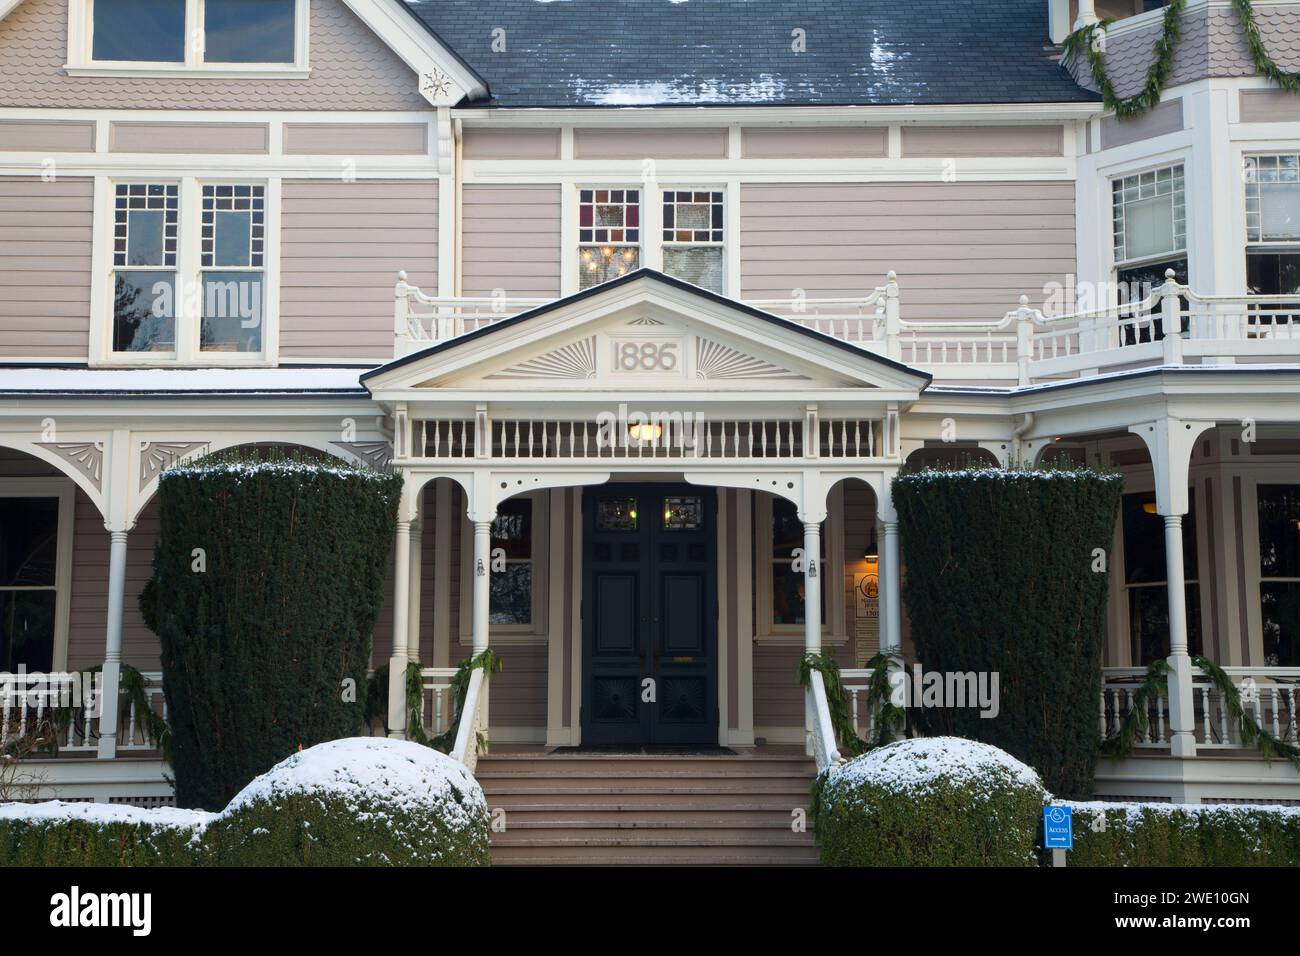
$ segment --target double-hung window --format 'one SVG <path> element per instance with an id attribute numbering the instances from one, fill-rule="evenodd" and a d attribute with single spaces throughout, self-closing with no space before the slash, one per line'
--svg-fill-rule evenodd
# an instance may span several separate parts
<path id="1" fill-rule="evenodd" d="M 1262 625 L 1265 663 L 1270 666 L 1300 666 L 1300 484 L 1261 485 L 1257 486 L 1260 559 Z"/>
<path id="2" fill-rule="evenodd" d="M 1132 659 L 1133 664 L 1143 666 L 1170 655 L 1169 615 L 1164 518 L 1158 514 L 1154 493 L 1124 495 L 1122 505 L 1124 568 Z M 1186 616 L 1189 649 L 1192 654 L 1201 654 L 1202 639 L 1197 552 L 1197 528 L 1194 492 L 1189 491 L 1189 510 L 1183 519 L 1183 533 Z"/>
<path id="3" fill-rule="evenodd" d="M 579 194 L 579 289 L 587 289 L 627 274 L 639 267 L 641 262 L 641 190 L 636 188 L 617 189 L 580 189 Z"/>
<path id="4" fill-rule="evenodd" d="M 1150 296 L 1164 283 L 1166 270 L 1173 269 L 1178 282 L 1188 282 L 1184 166 L 1179 163 L 1116 178 L 1112 182 L 1114 257 L 1120 302 L 1140 301 Z"/>
<path id="5" fill-rule="evenodd" d="M 105 303 L 96 321 L 95 361 L 119 364 L 255 364 L 269 359 L 268 313 L 275 298 L 268 291 L 269 230 L 272 219 L 268 184 L 252 182 L 207 182 L 186 178 L 177 181 L 121 182 L 111 183 L 111 233 L 104 232 L 102 242 L 111 242 L 111 284 L 104 288 Z"/>
<path id="6" fill-rule="evenodd" d="M 124 72 L 192 70 L 249 72 L 299 70 L 306 69 L 307 0 L 72 0 L 70 23 L 72 59 L 68 66 L 71 71 L 115 70 Z"/>
<path id="7" fill-rule="evenodd" d="M 74 493 L 71 482 L 63 479 L 27 478 L 0 479 L 0 672 L 26 671 L 47 673 L 65 666 L 69 620 L 72 529 Z"/>
<path id="8" fill-rule="evenodd" d="M 724 288 L 724 193 L 720 191 L 698 191 L 666 190 L 663 194 L 662 247 L 663 269 L 665 273 L 721 295 Z"/>
<path id="9" fill-rule="evenodd" d="M 497 516 L 492 524 L 491 547 L 494 561 L 501 561 L 504 567 L 494 567 L 490 580 L 489 622 L 493 625 L 532 625 L 533 619 L 533 498 L 521 497 L 508 500 L 499 505 Z"/>
<path id="10" fill-rule="evenodd" d="M 1300 295 L 1300 152 L 1246 157 L 1245 197 L 1247 236 L 1247 283 L 1250 294 L 1267 295 Z"/>

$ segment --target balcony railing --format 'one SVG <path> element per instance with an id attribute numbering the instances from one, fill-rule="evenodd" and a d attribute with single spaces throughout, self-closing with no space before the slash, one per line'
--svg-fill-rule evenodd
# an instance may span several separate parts
<path id="1" fill-rule="evenodd" d="M 39 674 L 0 673 L 0 752 L 21 738 L 38 737 L 42 739 L 41 751 L 47 749 L 45 742 L 52 734 L 59 753 L 81 756 L 96 754 L 99 744 L 100 724 L 94 696 L 83 684 L 83 675 L 71 673 Z M 133 701 L 123 698 L 116 748 L 118 752 L 146 752 L 158 749 L 147 737 L 144 722 Z M 162 688 L 162 674 L 143 673 L 147 705 L 166 721 L 167 710 Z M 67 722 L 56 719 L 63 711 Z"/>
<path id="2" fill-rule="evenodd" d="M 1213 296 L 1200 294 L 1176 282 L 1171 271 L 1162 286 L 1144 300 L 1067 315 L 1047 316 L 1022 296 L 1019 306 L 993 321 L 928 322 L 903 319 L 902 298 L 895 274 L 860 298 L 755 300 L 744 303 L 869 351 L 929 372 L 940 382 L 1023 385 L 1082 377 L 1124 368 L 1246 362 L 1300 363 L 1300 296 Z M 396 285 L 395 346 L 398 357 L 536 308 L 551 300 L 511 298 L 472 299 L 432 297 L 406 282 L 404 272 Z"/>

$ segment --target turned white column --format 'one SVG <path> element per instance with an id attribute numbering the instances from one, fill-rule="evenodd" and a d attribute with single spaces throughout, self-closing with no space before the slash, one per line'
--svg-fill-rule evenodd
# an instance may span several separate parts
<path id="1" fill-rule="evenodd" d="M 472 605 L 472 651 L 476 656 L 489 647 L 489 624 L 492 520 L 478 520 L 473 522 L 474 538 L 474 549 Z"/>
<path id="2" fill-rule="evenodd" d="M 1095 4 L 1094 0 L 1079 0 L 1078 5 L 1077 17 L 1073 28 L 1077 30 L 1100 21 L 1095 10 Z"/>
<path id="3" fill-rule="evenodd" d="M 406 520 L 398 520 L 396 527 L 394 558 L 393 633 L 390 660 L 388 721 L 390 738 L 405 739 L 407 726 L 406 693 L 406 675 L 409 658 L 407 647 L 409 627 L 411 522 Z"/>
<path id="4" fill-rule="evenodd" d="M 407 659 L 412 662 L 420 662 L 420 646 L 421 614 L 423 520 L 416 520 L 411 527 L 409 554 L 410 580 L 408 591 L 408 629 L 406 641 Z"/>
<path id="5" fill-rule="evenodd" d="M 822 648 L 821 606 L 820 567 L 821 543 L 821 523 L 804 521 L 805 581 L 805 606 L 804 611 L 805 653 L 820 653 Z"/>
<path id="6" fill-rule="evenodd" d="M 1173 756 L 1193 756 L 1196 751 L 1194 732 L 1194 703 L 1192 667 L 1188 646 L 1185 575 L 1183 556 L 1183 540 L 1182 515 L 1165 515 L 1166 581 L 1167 588 L 1170 647 L 1169 666 L 1169 717 L 1171 736 L 1171 749 Z"/>
<path id="7" fill-rule="evenodd" d="M 899 540 L 899 526 L 897 521 L 886 521 L 882 523 L 883 533 L 883 548 L 881 554 L 881 566 L 879 570 L 882 601 L 882 628 L 880 638 L 881 652 L 901 653 L 901 566 Z"/>
<path id="8" fill-rule="evenodd" d="M 123 530 L 110 531 L 110 545 L 105 657 L 102 669 L 102 685 L 99 703 L 100 707 L 98 757 L 102 759 L 112 759 L 116 756 L 119 706 L 119 685 L 120 681 L 128 533 Z"/>

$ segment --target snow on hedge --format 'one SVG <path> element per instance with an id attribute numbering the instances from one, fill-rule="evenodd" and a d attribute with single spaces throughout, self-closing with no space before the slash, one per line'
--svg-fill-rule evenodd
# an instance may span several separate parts
<path id="1" fill-rule="evenodd" d="M 1274 804 L 1181 804 L 1156 802 L 1100 801 L 1063 801 L 1053 801 L 1060 805 L 1074 808 L 1076 817 L 1096 818 L 1098 814 L 1119 811 L 1124 812 L 1126 825 L 1133 826 L 1141 822 L 1143 815 L 1170 816 L 1176 813 L 1195 818 L 1218 818 L 1229 820 L 1235 817 L 1246 818 L 1267 814 L 1285 818 L 1300 819 L 1300 807 Z"/>
<path id="2" fill-rule="evenodd" d="M 161 473 L 160 480 L 164 481 L 171 477 L 202 477 L 216 475 L 227 475 L 237 478 L 249 478 L 261 475 L 285 476 L 326 474 L 338 477 L 365 480 L 390 480 L 390 472 L 362 465 L 354 465 L 338 461 L 325 461 L 292 457 L 280 457 L 263 460 L 248 458 L 236 458 L 222 459 L 218 453 L 215 457 L 200 458 L 175 464 Z"/>
<path id="3" fill-rule="evenodd" d="M 412 742 L 381 738 L 349 738 L 324 743 L 292 755 L 250 783 L 229 802 L 223 817 L 259 801 L 274 803 L 279 798 L 300 794 L 338 797 L 360 814 L 379 803 L 393 811 L 426 812 L 430 806 L 438 806 L 448 827 L 457 828 L 472 826 L 486 811 L 486 799 L 477 781 L 463 764 L 429 747 Z"/>
<path id="4" fill-rule="evenodd" d="M 200 834 L 218 815 L 199 810 L 189 810 L 167 807 L 143 808 L 126 805 L 85 802 L 65 802 L 56 800 L 48 802 L 0 804 L 0 821 L 19 821 L 35 824 L 66 821 L 79 821 L 98 826 L 121 824 L 130 825 L 147 825 L 159 830 L 168 829 L 191 829 Z"/>
<path id="5" fill-rule="evenodd" d="M 904 740 L 871 750 L 844 765 L 830 776 L 830 787 L 869 785 L 896 793 L 911 792 L 928 793 L 938 784 L 980 782 L 991 784 L 1016 784 L 1043 789 L 1042 779 L 1032 768 L 998 748 L 987 744 L 955 737 L 936 737 Z"/>

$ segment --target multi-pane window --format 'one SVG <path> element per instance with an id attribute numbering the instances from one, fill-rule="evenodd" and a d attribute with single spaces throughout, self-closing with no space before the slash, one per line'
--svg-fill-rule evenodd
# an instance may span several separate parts
<path id="1" fill-rule="evenodd" d="M 490 580 L 489 622 L 494 625 L 528 625 L 532 623 L 533 572 L 533 500 L 527 497 L 510 499 L 500 505 L 491 529 L 491 545 L 494 561 L 504 555 L 504 568 L 494 567 Z"/>
<path id="2" fill-rule="evenodd" d="M 676 191 L 663 192 L 663 209 L 662 254 L 665 273 L 719 294 L 723 293 L 724 267 L 724 194 L 720 191 Z"/>
<path id="3" fill-rule="evenodd" d="M 115 186 L 113 232 L 113 352 L 173 352 L 176 347 L 176 317 L 179 226 L 179 190 L 175 183 L 120 183 Z"/>
<path id="4" fill-rule="evenodd" d="M 1176 164 L 1114 179 L 1112 183 L 1114 252 L 1121 301 L 1136 301 L 1148 297 L 1164 280 L 1165 269 L 1173 268 L 1180 282 L 1187 282 L 1185 182 L 1183 164 Z"/>
<path id="5" fill-rule="evenodd" d="M 29 671 L 50 672 L 53 668 L 56 625 L 59 507 L 59 499 L 55 497 L 0 497 L 0 672 L 12 672 L 22 665 Z"/>
<path id="6" fill-rule="evenodd" d="M 804 624 L 805 588 L 806 577 L 803 571 L 795 569 L 795 550 L 804 548 L 804 528 L 794 504 L 784 499 L 772 499 L 772 547 L 771 558 L 772 590 L 772 625 L 800 625 Z M 824 533 L 821 537 L 821 554 L 818 558 L 822 594 L 821 611 L 823 625 L 826 620 L 827 607 L 826 538 Z"/>
<path id="7" fill-rule="evenodd" d="M 296 61 L 297 0 L 205 0 L 191 6 L 184 0 L 91 0 L 90 59 L 98 63 L 140 63 L 208 65 L 218 64 L 292 64 Z M 197 19 L 187 25 L 187 13 Z"/>
<path id="8" fill-rule="evenodd" d="M 1261 609 L 1265 664 L 1272 666 L 1300 666 L 1300 484 L 1284 485 L 1259 485 L 1257 489 L 1261 587 Z"/>
<path id="9" fill-rule="evenodd" d="M 1247 230 L 1247 282 L 1250 293 L 1264 295 L 1300 295 L 1300 153 L 1246 157 L 1245 197 Z"/>
<path id="10" fill-rule="evenodd" d="M 204 185 L 202 191 L 201 243 L 202 299 L 201 349 L 206 351 L 260 352 L 262 347 L 265 253 L 265 187 L 260 185 Z"/>
<path id="11" fill-rule="evenodd" d="M 579 193 L 579 289 L 590 288 L 633 271 L 640 266 L 641 216 L 639 189 L 581 189 Z"/>
<path id="12" fill-rule="evenodd" d="M 1170 654 L 1169 618 L 1164 518 L 1159 515 L 1153 493 L 1124 495 L 1122 507 L 1125 583 L 1129 615 L 1129 629 L 1133 664 L 1142 666 Z M 1190 654 L 1200 654 L 1202 641 L 1196 539 L 1196 512 L 1193 492 L 1189 492 L 1189 510 L 1183 520 L 1183 553 L 1187 629 Z"/>

